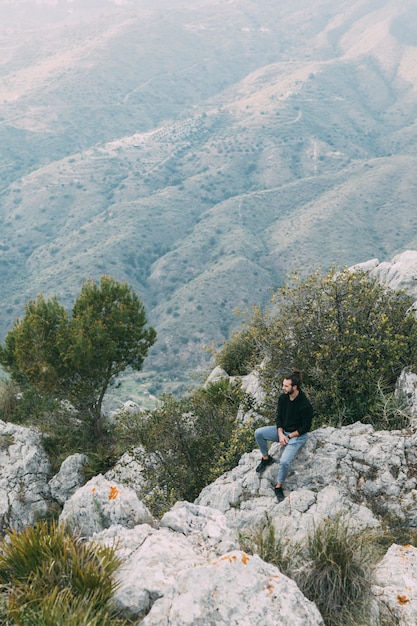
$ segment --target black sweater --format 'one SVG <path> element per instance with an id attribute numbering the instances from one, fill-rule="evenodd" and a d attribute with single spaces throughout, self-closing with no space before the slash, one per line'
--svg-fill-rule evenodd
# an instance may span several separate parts
<path id="1" fill-rule="evenodd" d="M 289 395 L 284 393 L 279 396 L 276 411 L 276 422 L 277 428 L 281 428 L 285 431 L 290 433 L 297 430 L 301 436 L 310 430 L 312 424 L 313 412 L 313 408 L 310 402 L 304 393 L 301 390 L 298 395 L 294 400 L 290 400 Z"/>

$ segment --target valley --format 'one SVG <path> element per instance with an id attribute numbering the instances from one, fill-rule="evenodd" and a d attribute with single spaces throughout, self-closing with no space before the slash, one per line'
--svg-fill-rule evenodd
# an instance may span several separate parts
<path id="1" fill-rule="evenodd" d="M 363 0 L 352 3 L 297 0 L 290 5 L 269 0 L 222 3 L 208 0 L 153 4 L 132 1 L 124 4 L 92 2 L 50 5 L 25 2 L 32 12 L 31 26 L 23 18 L 22 5 L 0 3 L 0 15 L 9 15 L 0 32 L 0 233 L 0 334 L 3 338 L 30 298 L 55 295 L 70 309 L 84 279 L 108 274 L 132 285 L 142 299 L 159 337 L 140 374 L 126 376 L 122 392 L 135 399 L 168 391 L 180 392 L 204 377 L 211 362 L 208 347 L 226 340 L 240 321 L 235 313 L 265 302 L 290 272 L 349 265 L 377 257 L 382 261 L 417 245 L 416 180 L 417 45 L 411 26 L 417 18 L 414 2 Z"/>

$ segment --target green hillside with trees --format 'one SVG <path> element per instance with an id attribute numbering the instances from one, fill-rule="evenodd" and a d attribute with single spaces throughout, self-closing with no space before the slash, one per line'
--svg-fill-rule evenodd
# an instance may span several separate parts
<path id="1" fill-rule="evenodd" d="M 305 275 L 315 268 L 350 265 L 376 257 L 383 261 L 401 250 L 417 247 L 416 178 L 415 70 L 417 49 L 410 25 L 417 21 L 413 2 L 363 3 L 347 7 L 343 0 L 309 3 L 299 0 L 288 5 L 265 0 L 255 3 L 246 0 L 237 4 L 193 3 L 155 4 L 72 3 L 72 12 L 65 11 L 66 2 L 50 8 L 30 6 L 26 17 L 16 4 L 13 25 L 5 19 L 0 34 L 0 45 L 5 52 L 0 63 L 0 229 L 0 337 L 4 337 L 29 300 L 42 294 L 70 308 L 82 282 L 106 274 L 135 288 L 158 335 L 140 375 L 126 374 L 119 401 L 142 398 L 142 388 L 157 396 L 164 391 L 183 390 L 204 375 L 211 362 L 207 347 L 227 340 L 238 323 L 235 310 L 268 303 L 271 288 L 276 290 L 294 269 Z"/>

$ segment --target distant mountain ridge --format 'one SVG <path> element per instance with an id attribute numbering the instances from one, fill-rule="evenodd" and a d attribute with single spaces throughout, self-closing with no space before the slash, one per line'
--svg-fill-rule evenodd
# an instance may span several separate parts
<path id="1" fill-rule="evenodd" d="M 140 381 L 150 380 L 155 392 L 207 366 L 209 357 L 202 347 L 227 338 L 236 321 L 235 310 L 268 301 L 270 288 L 279 286 L 291 270 L 308 271 L 317 266 L 350 265 L 375 257 L 384 260 L 405 249 L 417 248 L 416 178 L 417 44 L 417 10 L 413 1 L 331 1 L 282 3 L 244 0 L 236 3 L 198 2 L 152 5 L 133 1 L 124 5 L 102 5 L 100 16 L 94 3 L 85 3 L 81 20 L 76 2 L 67 17 L 68 3 L 58 3 L 65 17 L 44 28 L 2 30 L 0 44 L 4 52 L 0 64 L 0 225 L 2 236 L 0 243 L 0 332 L 3 337 L 30 297 L 55 295 L 70 308 L 83 280 L 106 273 L 129 282 L 142 297 L 158 338 Z"/>

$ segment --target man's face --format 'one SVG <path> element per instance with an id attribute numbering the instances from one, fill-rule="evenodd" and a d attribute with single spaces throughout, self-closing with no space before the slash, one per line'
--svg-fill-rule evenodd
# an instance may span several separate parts
<path id="1" fill-rule="evenodd" d="M 294 387 L 292 384 L 290 379 L 285 379 L 283 380 L 282 389 L 283 393 L 286 394 L 291 395 L 294 391 Z"/>

